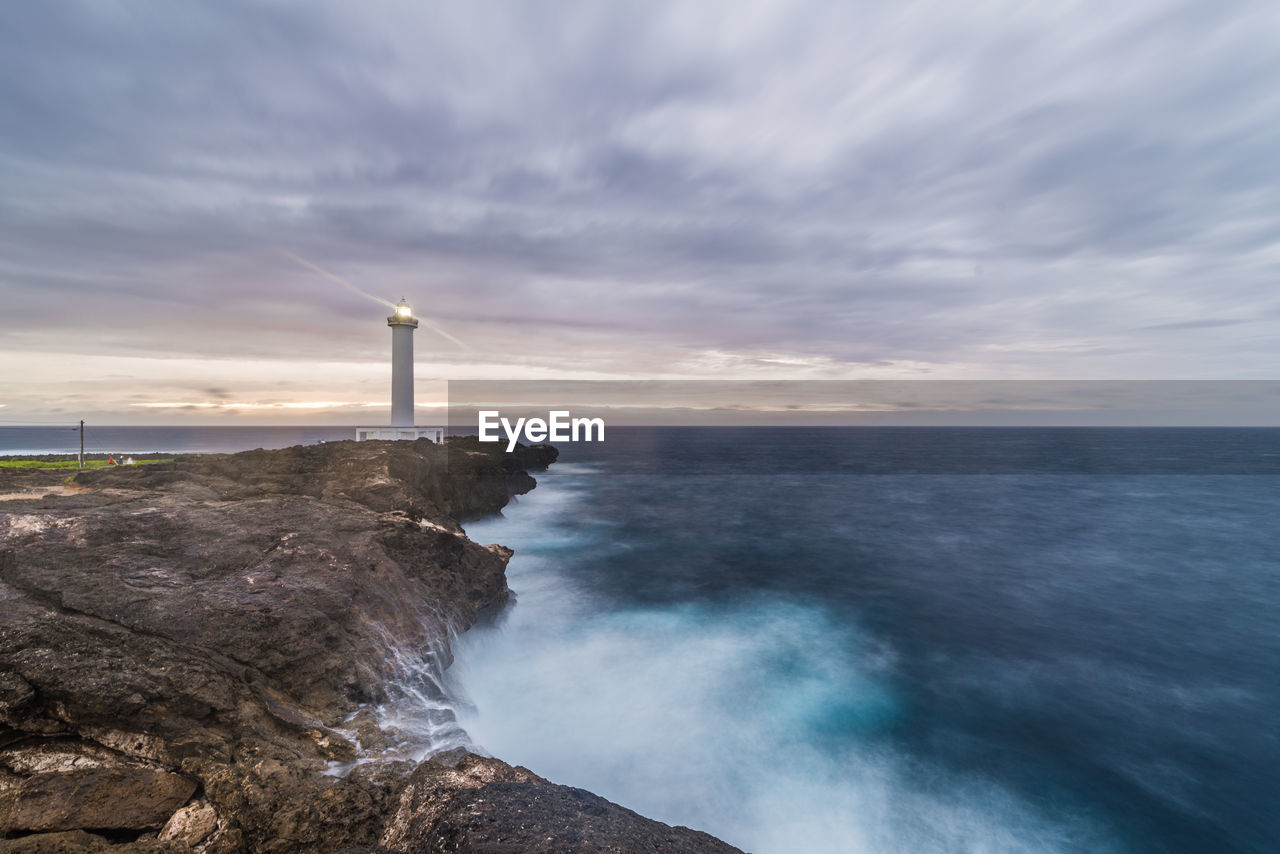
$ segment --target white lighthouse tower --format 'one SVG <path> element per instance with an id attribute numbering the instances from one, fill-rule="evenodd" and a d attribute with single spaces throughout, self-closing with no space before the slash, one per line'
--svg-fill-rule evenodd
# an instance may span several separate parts
<path id="1" fill-rule="evenodd" d="M 415 427 L 413 333 L 420 323 L 403 297 L 387 321 L 392 330 L 392 378 L 391 415 L 389 427 L 357 427 L 356 432 L 357 441 L 381 439 L 408 440 L 427 438 L 436 443 L 443 442 L 444 427 Z"/>

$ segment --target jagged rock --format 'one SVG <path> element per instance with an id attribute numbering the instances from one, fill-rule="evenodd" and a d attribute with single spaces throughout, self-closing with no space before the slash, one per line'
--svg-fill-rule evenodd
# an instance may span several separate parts
<path id="1" fill-rule="evenodd" d="M 10 840 L 0 840 L 0 854 L 192 854 L 192 849 L 184 843 L 173 841 L 164 841 L 144 839 L 122 844 L 115 844 L 101 836 L 81 831 L 64 831 L 53 833 L 41 833 Z"/>
<path id="2" fill-rule="evenodd" d="M 64 487 L 70 475 L 75 474 L 74 470 L 0 467 L 0 495 L 28 493 L 33 497 L 41 496 L 47 491 L 57 491 Z M 13 457 L 0 457 L 0 459 L 13 459 Z"/>
<path id="3" fill-rule="evenodd" d="M 98 854 L 112 850 L 110 843 L 102 837 L 79 830 L 32 835 L 13 840 L 0 840 L 0 854 Z"/>
<path id="4" fill-rule="evenodd" d="M 416 442 L 348 442 L 230 455 L 188 456 L 170 464 L 94 470 L 79 475 L 78 481 L 97 488 L 93 494 L 70 497 L 39 514 L 24 513 L 21 501 L 7 515 L 5 583 L 59 612 L 85 615 L 141 633 L 208 650 L 260 673 L 283 695 L 281 704 L 264 697 L 273 712 L 288 715 L 287 704 L 307 709 L 319 724 L 332 726 L 358 702 L 378 700 L 388 676 L 385 633 L 410 648 L 442 648 L 449 632 L 470 626 L 483 607 L 498 609 L 506 602 L 505 564 L 510 553 L 469 542 L 445 507 L 459 507 L 471 514 L 497 510 L 533 481 L 507 456 Z M 139 706 L 145 690 L 119 698 L 127 706 Z M 192 718 L 220 711 L 202 701 Z M 555 458 L 549 448 L 539 460 Z"/>
<path id="5" fill-rule="evenodd" d="M 131 760 L 100 744 L 81 740 L 55 737 L 46 739 L 34 738 L 15 739 L 0 752 L 0 765 L 6 766 L 9 771 L 24 775 L 126 765 L 133 767 L 154 767 L 145 762 Z"/>
<path id="6" fill-rule="evenodd" d="M 742 854 L 739 850 L 703 833 L 650 820 L 587 791 L 551 783 L 521 767 L 508 765 L 499 760 L 468 755 L 453 767 L 426 761 L 411 774 L 381 842 L 387 849 L 418 854 L 441 852 L 471 854 L 580 852 L 606 854 L 632 854 L 636 852 L 668 852 L 672 854 Z"/>
<path id="7" fill-rule="evenodd" d="M 509 454 L 496 445 L 480 443 L 473 438 L 458 438 L 441 447 L 423 439 L 415 442 L 336 442 L 290 448 L 279 451 L 258 450 L 232 454 L 178 455 L 173 463 L 88 470 L 75 477 L 78 484 L 117 488 L 156 488 L 204 490 L 224 500 L 286 494 L 328 499 L 345 498 L 378 512 L 403 512 L 415 519 L 427 518 L 452 522 L 488 514 L 502 508 L 513 496 L 530 491 L 537 483 L 526 471 L 545 468 L 556 460 L 559 452 L 549 445 L 519 446 Z"/>
<path id="8" fill-rule="evenodd" d="M 500 447 L 463 440 L 441 447 L 425 442 L 348 442 L 230 455 L 190 455 L 170 463 L 89 471 L 76 477 L 77 494 L 6 501 L 0 507 L 0 832 L 35 833 L 0 842 L 0 851 L 193 851 L 203 854 L 330 851 L 517 850 L 512 844 L 542 845 L 520 828 L 535 828 L 565 850 L 732 851 L 709 837 L 650 821 L 584 792 L 560 787 L 496 760 L 454 755 L 455 765 L 371 759 L 370 751 L 400 748 L 404 735 L 383 727 L 371 710 L 384 700 L 405 652 L 447 666 L 449 638 L 507 602 L 505 567 L 511 551 L 469 541 L 458 520 L 493 512 L 535 485 L 525 469 L 545 467 L 556 453 L 544 445 L 505 455 Z M 112 840 L 81 831 L 111 831 Z"/>
<path id="9" fill-rule="evenodd" d="M 158 836 L 159 840 L 170 840 L 182 842 L 193 847 L 204 841 L 217 829 L 218 817 L 215 809 L 209 803 L 201 801 L 184 807 L 173 813 L 165 824 Z"/>
<path id="10" fill-rule="evenodd" d="M 455 796 L 463 790 L 477 789 L 495 782 L 546 783 L 543 779 L 522 767 L 508 765 L 496 759 L 467 754 L 452 766 L 431 760 L 420 764 L 406 782 L 395 810 L 389 818 L 381 840 L 381 845 L 396 851 L 424 850 L 434 836 L 434 828 L 449 809 Z"/>
<path id="11" fill-rule="evenodd" d="M 86 828 L 103 829 L 143 829 L 160 828 L 176 809 L 188 800 L 196 789 L 196 782 L 180 775 L 152 769 L 115 767 L 99 767 L 39 773 L 24 778 L 21 783 L 0 793 L 0 831 L 50 831 Z"/>
<path id="12" fill-rule="evenodd" d="M 9 672 L 0 672 L 0 720 L 8 720 L 25 706 L 34 697 L 34 691 L 28 683 L 15 673 Z"/>

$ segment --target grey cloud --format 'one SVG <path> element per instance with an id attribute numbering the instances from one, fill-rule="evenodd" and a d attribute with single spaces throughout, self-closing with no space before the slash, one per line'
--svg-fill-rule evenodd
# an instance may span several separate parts
<path id="1" fill-rule="evenodd" d="M 1280 229 L 1280 116 L 1277 12 L 1259 4 L 1129 5 L 1086 4 L 1069 15 L 958 12 L 947 4 L 917 4 L 899 16 L 874 5 L 454 4 L 21 4 L 8 12 L 0 52 L 0 290 L 6 306 L 0 341 L 32 347 L 57 326 L 50 298 L 112 321 L 86 330 L 82 346 L 102 352 L 222 354 L 231 339 L 241 354 L 266 357 L 379 356 L 378 311 L 277 255 L 286 246 L 379 294 L 409 294 L 435 317 L 487 341 L 480 358 L 541 353 L 542 360 L 658 371 L 694 350 L 787 352 L 862 366 L 904 361 L 1063 375 L 1177 369 L 1132 329 L 1213 329 L 1203 316 L 1274 309 L 1267 249 Z M 1240 343 L 1206 332 L 1186 365 L 1227 365 Z"/>
<path id="2" fill-rule="evenodd" d="M 1145 330 L 1172 331 L 1215 328 L 1236 325 L 1249 322 L 1242 319 L 1203 319 L 1151 325 L 1141 327 Z"/>

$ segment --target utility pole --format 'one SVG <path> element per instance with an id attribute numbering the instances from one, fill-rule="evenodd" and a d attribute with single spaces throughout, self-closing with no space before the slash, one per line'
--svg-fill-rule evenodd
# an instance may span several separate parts
<path id="1" fill-rule="evenodd" d="M 80 420 L 79 424 L 80 440 L 79 465 L 80 470 L 84 468 L 84 420 Z"/>

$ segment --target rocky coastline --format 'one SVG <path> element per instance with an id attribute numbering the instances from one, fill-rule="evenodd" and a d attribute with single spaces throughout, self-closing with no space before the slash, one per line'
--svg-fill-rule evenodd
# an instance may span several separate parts
<path id="1" fill-rule="evenodd" d="M 505 569 L 511 550 L 468 540 L 461 523 L 496 511 L 537 484 L 530 473 L 555 462 L 555 448 L 523 445 L 511 454 L 465 439 L 441 446 L 420 442 L 344 442 L 233 454 L 177 456 L 173 462 L 85 471 L 57 492 L 0 501 L 0 852 L 553 852 L 737 852 L 707 834 L 650 820 L 588 792 L 551 783 L 527 769 L 469 752 L 465 743 L 422 759 L 423 744 L 378 713 L 394 699 L 408 653 L 419 671 L 448 666 L 450 637 L 501 611 L 508 601 Z M 436 712 L 447 731 L 448 711 Z"/>

